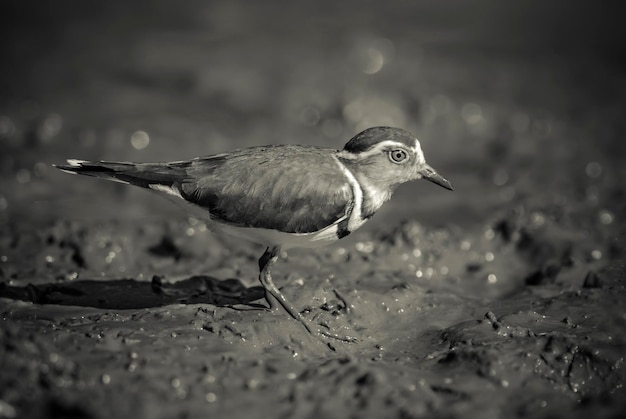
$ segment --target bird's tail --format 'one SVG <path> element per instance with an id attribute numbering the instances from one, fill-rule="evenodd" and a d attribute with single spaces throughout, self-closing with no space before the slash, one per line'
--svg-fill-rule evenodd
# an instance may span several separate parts
<path id="1" fill-rule="evenodd" d="M 154 163 L 133 163 L 127 162 L 91 161 L 72 159 L 67 159 L 67 165 L 53 165 L 63 171 L 68 173 L 85 175 L 147 188 L 155 189 L 155 186 L 171 186 L 176 183 L 182 183 L 187 174 L 183 164 Z"/>

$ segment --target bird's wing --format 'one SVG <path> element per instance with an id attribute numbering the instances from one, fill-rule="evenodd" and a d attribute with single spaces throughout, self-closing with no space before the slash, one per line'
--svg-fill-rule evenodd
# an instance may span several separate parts
<path id="1" fill-rule="evenodd" d="M 222 155 L 196 159 L 186 163 L 187 177 L 180 187 L 183 198 L 209 211 L 212 218 L 233 225 L 277 230 L 292 233 L 308 233 L 315 232 L 340 221 L 348 215 L 352 200 L 352 190 L 333 156 L 333 150 L 298 146 L 270 146 L 253 148 Z"/>

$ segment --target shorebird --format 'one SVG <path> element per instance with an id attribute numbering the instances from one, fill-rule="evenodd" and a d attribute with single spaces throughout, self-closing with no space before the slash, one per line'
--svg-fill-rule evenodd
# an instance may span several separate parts
<path id="1" fill-rule="evenodd" d="M 288 300 L 273 282 L 270 271 L 282 249 L 293 247 L 315 247 L 333 242 L 350 234 L 370 219 L 391 196 L 399 184 L 418 179 L 425 179 L 452 191 L 453 186 L 426 163 L 419 141 L 406 130 L 388 127 L 373 127 L 360 132 L 347 142 L 342 150 L 300 145 L 281 145 L 257 146 L 190 160 L 161 163 L 143 163 L 77 160 L 68 158 L 67 165 L 55 166 L 66 172 L 91 176 L 146 188 L 184 205 L 195 216 L 207 221 L 208 227 L 268 246 L 259 260 L 259 279 L 265 291 L 265 297 L 270 309 L 281 307 L 312 334 L 317 332 L 327 336 L 334 336 L 313 327 Z"/>

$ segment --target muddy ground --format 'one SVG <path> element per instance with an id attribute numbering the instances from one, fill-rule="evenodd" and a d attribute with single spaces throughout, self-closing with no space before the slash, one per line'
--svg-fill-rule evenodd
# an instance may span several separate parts
<path id="1" fill-rule="evenodd" d="M 577 2 L 522 2 L 517 5 L 486 1 L 279 4 L 224 1 L 177 3 L 137 1 L 125 4 L 11 2 L 2 17 L 0 103 L 0 418 L 393 417 L 581 417 L 621 417 L 626 407 L 624 358 L 626 339 L 624 142 L 626 89 L 619 13 Z M 430 164 L 456 185 L 452 193 L 423 182 L 402 186 L 391 201 L 359 231 L 329 247 L 314 250 L 294 249 L 282 254 L 273 272 L 276 283 L 305 317 L 338 334 L 357 338 L 355 343 L 312 337 L 288 315 L 266 311 L 256 263 L 264 248 L 216 234 L 160 197 L 122 185 L 65 175 L 49 166 L 69 158 L 152 161 L 179 160 L 251 145 L 295 142 L 340 148 L 355 132 L 374 124 L 404 127 L 418 135 Z"/>

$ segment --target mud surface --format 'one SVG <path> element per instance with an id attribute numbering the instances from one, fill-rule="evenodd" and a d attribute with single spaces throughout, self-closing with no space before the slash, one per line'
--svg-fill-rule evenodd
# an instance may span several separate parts
<path id="1" fill-rule="evenodd" d="M 460 2 L 355 6 L 322 2 L 323 7 L 191 2 L 183 9 L 160 2 L 136 1 L 133 6 L 81 6 L 83 2 L 68 2 L 69 9 L 15 2 L 2 23 L 5 63 L 1 71 L 0 135 L 0 418 L 347 417 L 574 417 L 621 417 L 625 409 L 626 288 L 624 150 L 626 83 L 617 20 L 579 5 L 563 9 L 533 1 L 505 9 L 496 2 Z M 264 248 L 215 234 L 159 197 L 121 185 L 65 175 L 49 167 L 68 157 L 110 160 L 178 160 L 251 145 L 292 142 L 340 148 L 355 132 L 370 125 L 397 125 L 417 133 L 430 164 L 456 185 L 453 194 L 425 182 L 404 185 L 381 211 L 357 233 L 331 246 L 314 250 L 294 249 L 282 254 L 273 272 L 276 283 L 306 318 L 335 334 L 357 338 L 356 343 L 311 336 L 285 313 L 266 311 L 256 268 Z"/>

